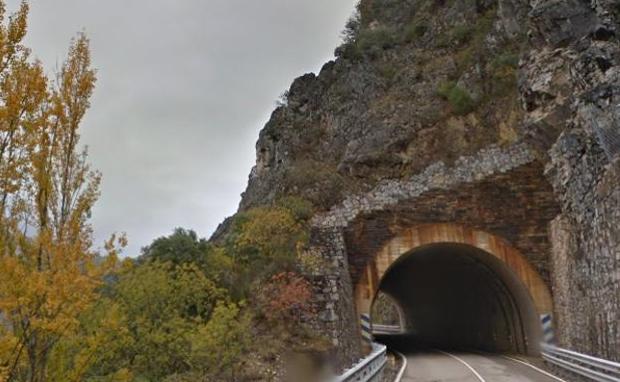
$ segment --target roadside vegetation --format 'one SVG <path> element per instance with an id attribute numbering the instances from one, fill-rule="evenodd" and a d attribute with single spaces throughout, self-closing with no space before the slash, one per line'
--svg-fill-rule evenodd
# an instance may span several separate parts
<path id="1" fill-rule="evenodd" d="M 211 381 L 271 380 L 277 375 L 280 355 L 301 348 L 306 351 L 323 347 L 322 339 L 313 337 L 301 323 L 311 312 L 312 285 L 300 273 L 301 258 L 307 239 L 307 225 L 313 206 L 302 199 L 286 198 L 273 205 L 248 210 L 236 216 L 226 238 L 215 245 L 190 230 L 176 229 L 168 236 L 155 239 L 138 258 L 120 260 L 119 255 L 127 241 L 123 235 L 113 235 L 98 252 L 89 221 L 92 209 L 98 197 L 101 174 L 89 167 L 87 152 L 80 143 L 80 127 L 95 86 L 96 71 L 91 67 L 89 41 L 82 33 L 71 42 L 66 60 L 50 78 L 23 42 L 27 32 L 28 4 L 24 2 L 16 14 L 6 15 L 4 3 L 0 3 L 0 382 Z"/>

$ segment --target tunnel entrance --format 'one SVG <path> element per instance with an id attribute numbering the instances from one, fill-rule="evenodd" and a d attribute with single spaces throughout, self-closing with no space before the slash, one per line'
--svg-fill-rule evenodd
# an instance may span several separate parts
<path id="1" fill-rule="evenodd" d="M 537 310 L 532 297 L 525 286 L 506 263 L 484 250 L 467 244 L 451 243 L 435 243 L 422 246 L 402 255 L 390 265 L 379 282 L 378 292 L 388 294 L 399 307 L 404 316 L 403 323 L 409 340 L 419 345 L 464 350 L 475 350 L 504 353 L 538 354 L 541 332 Z"/>
<path id="2" fill-rule="evenodd" d="M 355 305 L 359 315 L 370 314 L 376 296 L 382 292 L 390 296 L 399 306 L 407 331 L 417 340 L 448 347 L 535 355 L 539 355 L 539 343 L 542 338 L 541 315 L 550 315 L 553 310 L 553 302 L 549 287 L 531 260 L 511 243 L 499 235 L 468 226 L 441 222 L 416 225 L 399 229 L 367 258 L 363 266 L 358 265 L 353 276 Z"/>

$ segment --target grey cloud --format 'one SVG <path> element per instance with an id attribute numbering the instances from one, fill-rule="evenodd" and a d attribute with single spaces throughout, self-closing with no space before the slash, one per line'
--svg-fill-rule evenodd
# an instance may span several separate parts
<path id="1" fill-rule="evenodd" d="M 98 242 L 114 231 L 127 231 L 130 241 L 127 255 L 137 255 L 140 247 L 177 226 L 192 228 L 207 237 L 221 220 L 235 211 L 254 160 L 254 144 L 260 129 L 271 113 L 276 99 L 289 85 L 292 79 L 306 72 L 316 71 L 330 58 L 339 41 L 339 33 L 353 9 L 356 0 L 109 0 L 33 0 L 27 43 L 51 71 L 63 58 L 70 39 L 84 29 L 91 39 L 94 66 L 98 68 L 98 86 L 83 128 L 83 141 L 88 145 L 93 166 L 104 173 L 103 194 L 94 212 L 93 220 Z M 8 9 L 16 9 L 18 0 L 8 0 Z"/>

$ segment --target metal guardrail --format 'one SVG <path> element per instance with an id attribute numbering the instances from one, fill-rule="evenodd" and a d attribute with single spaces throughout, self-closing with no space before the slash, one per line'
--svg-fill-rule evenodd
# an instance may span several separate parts
<path id="1" fill-rule="evenodd" d="M 372 327 L 372 333 L 375 334 L 399 334 L 403 333 L 403 329 L 398 325 L 391 325 L 373 324 Z"/>
<path id="2" fill-rule="evenodd" d="M 573 351 L 546 344 L 541 345 L 543 358 L 548 362 L 561 368 L 598 382 L 620 382 L 620 363 L 615 362 L 583 354 Z"/>
<path id="3" fill-rule="evenodd" d="M 375 378 L 384 367 L 387 361 L 387 347 L 384 345 L 373 343 L 373 350 L 370 355 L 362 359 L 353 367 L 334 379 L 333 382 L 370 382 Z"/>

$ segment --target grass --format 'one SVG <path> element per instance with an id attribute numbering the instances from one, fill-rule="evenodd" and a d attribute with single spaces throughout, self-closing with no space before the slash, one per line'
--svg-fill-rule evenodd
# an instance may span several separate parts
<path id="1" fill-rule="evenodd" d="M 356 42 L 359 48 L 363 51 L 368 51 L 374 48 L 385 49 L 392 47 L 397 43 L 397 33 L 394 28 L 381 26 L 373 29 L 365 29 L 361 31 Z"/>
<path id="2" fill-rule="evenodd" d="M 511 68 L 516 69 L 518 65 L 519 59 L 519 55 L 515 53 L 511 52 L 500 54 L 500 55 L 496 57 L 491 61 L 491 65 L 493 69 L 507 68 Z"/>
<path id="3" fill-rule="evenodd" d="M 467 91 L 461 88 L 453 82 L 442 82 L 437 89 L 437 94 L 442 98 L 448 101 L 454 113 L 458 115 L 465 115 L 476 109 L 476 103 Z"/>
<path id="4" fill-rule="evenodd" d="M 412 42 L 421 37 L 428 31 L 429 27 L 426 23 L 419 21 L 413 21 L 405 27 L 404 33 L 404 37 L 406 42 Z"/>

